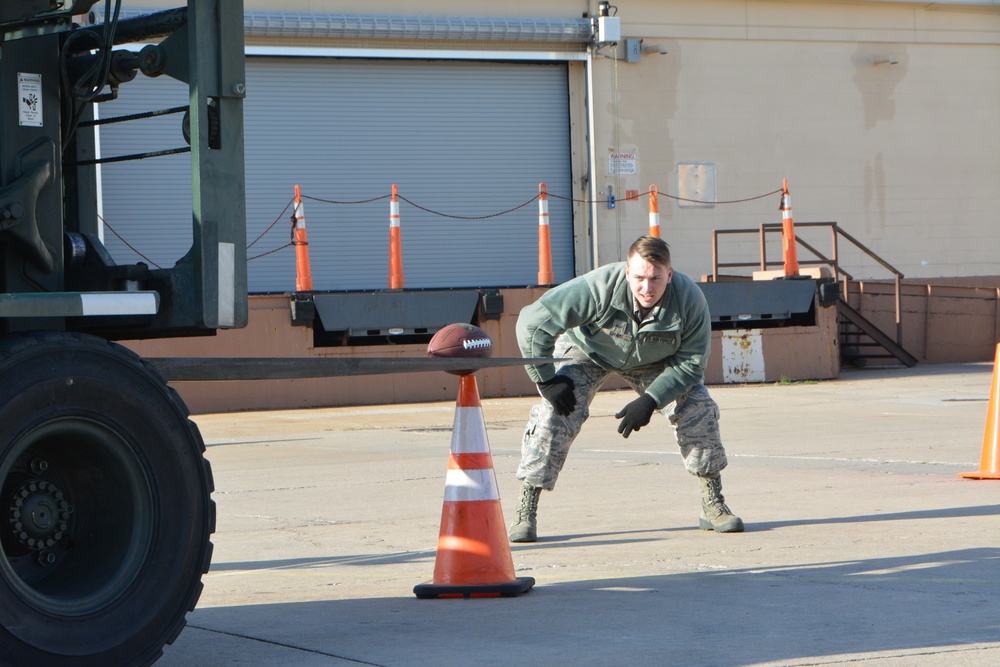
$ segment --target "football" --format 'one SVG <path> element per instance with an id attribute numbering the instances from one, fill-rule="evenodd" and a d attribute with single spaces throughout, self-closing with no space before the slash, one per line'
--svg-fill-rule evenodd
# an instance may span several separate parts
<path id="1" fill-rule="evenodd" d="M 480 358 L 489 357 L 492 353 L 492 342 L 489 336 L 483 329 L 467 323 L 456 323 L 445 326 L 435 333 L 428 344 L 427 353 L 429 357 L 446 358 Z M 474 372 L 474 370 L 464 370 L 460 371 L 447 371 L 454 374 L 462 375 Z"/>

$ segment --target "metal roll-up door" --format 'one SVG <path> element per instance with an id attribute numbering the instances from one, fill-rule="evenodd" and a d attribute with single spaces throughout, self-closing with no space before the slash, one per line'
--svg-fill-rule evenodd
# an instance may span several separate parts
<path id="1" fill-rule="evenodd" d="M 558 283 L 574 275 L 572 208 L 567 199 L 571 194 L 567 65 L 563 63 L 252 57 L 247 61 L 246 151 L 249 281 L 251 292 L 281 292 L 295 289 L 295 250 L 289 246 L 290 209 L 285 210 L 298 183 L 302 192 L 315 290 L 366 290 L 387 288 L 390 193 L 393 182 L 399 186 L 405 288 L 489 287 L 531 285 L 537 282 L 538 203 L 533 200 L 542 181 L 553 195 L 549 206 L 555 279 Z M 103 166 L 104 218 L 124 241 L 107 232 L 106 243 L 118 262 L 138 261 L 134 248 L 160 265 L 170 265 L 191 244 L 187 156 L 173 156 Z M 180 142 L 180 115 L 104 126 L 101 131 L 103 156 L 175 147 Z M 101 106 L 102 118 L 185 103 L 186 87 L 160 79 L 123 85 L 121 99 Z M 498 217 L 485 217 L 526 204 Z"/>

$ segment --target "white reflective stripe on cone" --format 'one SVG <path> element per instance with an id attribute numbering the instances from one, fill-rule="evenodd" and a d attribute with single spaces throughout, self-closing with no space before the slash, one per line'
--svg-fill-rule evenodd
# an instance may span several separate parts
<path id="1" fill-rule="evenodd" d="M 499 494 L 494 471 L 490 469 L 474 469 L 470 470 L 448 469 L 446 477 L 446 484 L 444 500 L 448 502 L 483 501 L 499 501 Z"/>
<path id="2" fill-rule="evenodd" d="M 475 453 L 490 453 L 481 407 L 461 407 L 456 408 L 455 418 L 453 428 L 451 451 L 456 454 Z"/>

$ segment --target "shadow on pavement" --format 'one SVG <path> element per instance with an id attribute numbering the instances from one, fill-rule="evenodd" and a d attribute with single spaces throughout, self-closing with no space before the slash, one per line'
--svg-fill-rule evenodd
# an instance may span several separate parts
<path id="1" fill-rule="evenodd" d="M 805 658 L 950 647 L 949 652 L 998 640 L 1000 611 L 1000 549 L 984 547 L 907 556 L 741 569 L 718 569 L 690 562 L 691 572 L 651 576 L 611 578 L 545 584 L 544 572 L 532 572 L 539 580 L 534 590 L 520 597 L 484 600 L 418 600 L 404 592 L 397 597 L 197 609 L 189 618 L 190 628 L 168 652 L 166 663 L 189 666 L 244 663 L 226 661 L 226 651 L 247 650 L 247 644 L 261 646 L 253 665 L 364 664 L 389 666 L 546 664 L 551 665 L 714 665 L 726 667 L 765 662 L 794 663 Z M 997 506 L 952 509 L 958 517 L 996 511 Z M 186 633 L 197 638 L 198 654 L 185 655 Z M 267 566 L 312 566 L 317 561 L 279 561 Z M 925 513 L 902 513 L 899 518 L 917 518 Z M 274 651 L 282 647 L 269 662 L 265 648 Z"/>

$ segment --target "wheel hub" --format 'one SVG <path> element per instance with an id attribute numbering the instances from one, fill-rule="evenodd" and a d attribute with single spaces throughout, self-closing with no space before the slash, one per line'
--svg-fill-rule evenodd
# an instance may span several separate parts
<path id="1" fill-rule="evenodd" d="M 67 529 L 71 509 L 61 490 L 53 484 L 42 480 L 35 479 L 25 482 L 14 491 L 8 507 L 8 521 L 14 537 L 25 547 L 38 551 L 49 548 L 62 539 Z"/>

